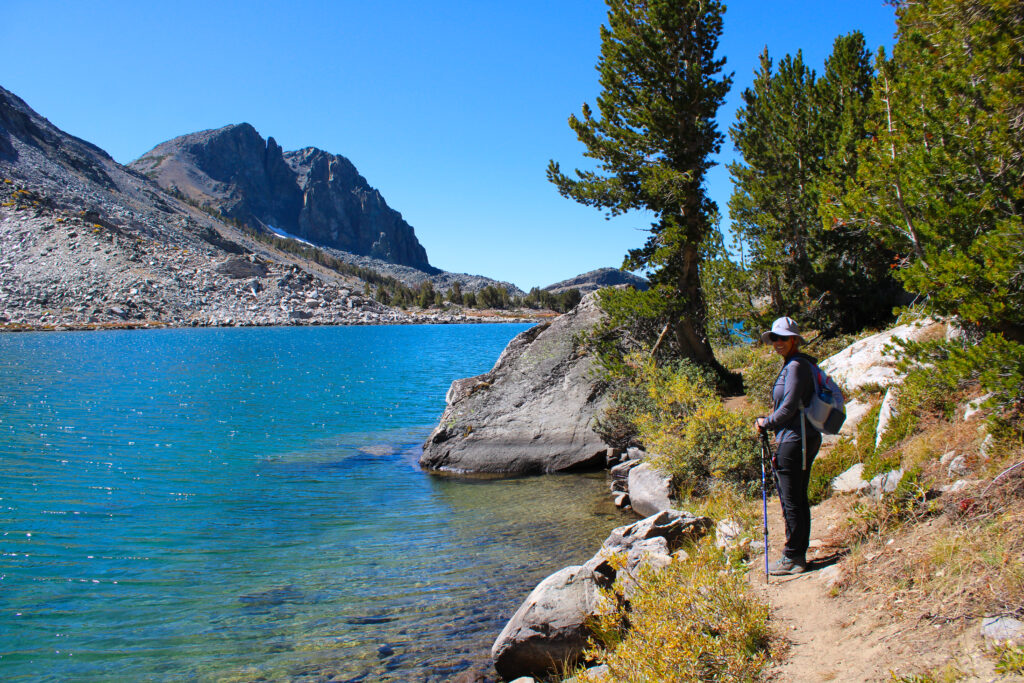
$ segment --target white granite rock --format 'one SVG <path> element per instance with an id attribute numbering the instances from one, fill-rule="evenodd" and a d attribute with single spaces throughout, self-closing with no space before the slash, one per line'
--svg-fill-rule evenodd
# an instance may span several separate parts
<path id="1" fill-rule="evenodd" d="M 716 547 L 723 549 L 730 549 L 736 546 L 740 535 L 742 531 L 740 524 L 732 519 L 720 520 L 716 526 Z"/>
<path id="2" fill-rule="evenodd" d="M 844 407 L 847 415 L 846 419 L 840 431 L 840 436 L 854 436 L 857 425 L 871 409 L 871 403 L 854 398 L 847 402 Z"/>
<path id="3" fill-rule="evenodd" d="M 967 465 L 966 456 L 960 455 L 951 460 L 947 469 L 947 473 L 950 478 L 961 477 L 969 473 L 970 469 Z"/>
<path id="4" fill-rule="evenodd" d="M 895 406 L 897 398 L 897 391 L 895 387 L 890 387 L 886 392 L 880 410 L 876 429 L 875 446 L 876 448 L 880 447 L 884 435 L 895 413 Z"/>
<path id="5" fill-rule="evenodd" d="M 993 643 L 1018 642 L 1024 639 L 1024 623 L 1011 617 L 1002 616 L 996 617 L 986 618 L 982 620 L 981 631 L 984 638 Z"/>
<path id="6" fill-rule="evenodd" d="M 960 479 L 948 485 L 941 486 L 939 490 L 945 494 L 956 493 L 973 486 L 977 485 L 978 480 L 968 480 Z"/>
<path id="7" fill-rule="evenodd" d="M 989 393 L 968 402 L 965 407 L 963 419 L 966 421 L 970 419 L 982 409 L 985 402 L 993 397 L 993 393 Z"/>
<path id="8" fill-rule="evenodd" d="M 854 392 L 865 386 L 872 385 L 887 387 L 897 383 L 896 359 L 893 352 L 884 348 L 887 344 L 891 344 L 894 339 L 917 340 L 930 337 L 945 331 L 940 329 L 941 324 L 927 318 L 922 321 L 899 326 L 858 341 L 821 363 L 820 367 L 841 385 L 846 393 Z"/>
<path id="9" fill-rule="evenodd" d="M 869 486 L 869 482 L 863 480 L 862 475 L 864 468 L 863 463 L 857 463 L 834 479 L 832 483 L 832 490 L 838 493 L 853 492 L 861 492 Z"/>
<path id="10" fill-rule="evenodd" d="M 839 564 L 833 564 L 817 572 L 817 577 L 826 587 L 830 589 L 838 585 L 844 579 L 844 573 Z"/>
<path id="11" fill-rule="evenodd" d="M 879 499 L 886 493 L 890 493 L 895 491 L 904 474 L 903 469 L 890 471 L 876 476 L 869 483 L 867 492 L 872 498 Z"/>

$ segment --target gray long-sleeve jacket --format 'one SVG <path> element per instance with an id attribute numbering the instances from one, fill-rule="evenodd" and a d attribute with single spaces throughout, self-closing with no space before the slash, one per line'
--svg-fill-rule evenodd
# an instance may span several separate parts
<path id="1" fill-rule="evenodd" d="M 772 389 L 773 412 L 766 417 L 765 428 L 775 432 L 779 443 L 801 440 L 801 407 L 808 404 L 814 392 L 814 381 L 809 364 L 796 359 L 801 358 L 814 362 L 814 358 L 798 353 L 786 360 Z M 812 425 L 806 423 L 808 440 L 819 439 L 820 435 Z"/>

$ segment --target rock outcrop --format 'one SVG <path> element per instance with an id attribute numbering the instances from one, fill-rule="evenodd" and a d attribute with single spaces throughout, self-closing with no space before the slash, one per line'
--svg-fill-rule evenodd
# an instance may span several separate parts
<path id="1" fill-rule="evenodd" d="M 249 124 L 245 123 L 181 136 L 161 144 L 129 165 L 149 177 L 164 189 L 176 191 L 191 200 L 251 226 L 298 237 L 314 243 L 430 271 L 426 252 L 401 214 L 388 206 L 380 192 L 370 186 L 348 159 L 312 147 L 285 153 L 272 137 L 266 140 Z"/>
<path id="2" fill-rule="evenodd" d="M 554 294 L 558 294 L 576 288 L 582 295 L 605 287 L 623 285 L 629 285 L 643 291 L 649 289 L 649 282 L 643 278 L 615 268 L 600 268 L 557 283 L 549 285 L 543 289 Z"/>
<path id="3" fill-rule="evenodd" d="M 523 332 L 511 341 L 490 372 L 479 376 L 454 381 L 446 395 L 447 405 L 438 425 L 426 441 L 420 463 L 424 468 L 462 473 L 506 473 L 523 474 L 565 471 L 604 466 L 607 447 L 592 428 L 593 418 L 603 406 L 603 395 L 592 372 L 593 360 L 578 349 L 577 335 L 592 328 L 602 316 L 594 295 L 588 295 L 577 307 L 548 324 L 540 325 Z"/>
<path id="4" fill-rule="evenodd" d="M 820 367 L 839 383 L 846 393 L 854 392 L 861 388 L 872 385 L 881 388 L 889 387 L 899 381 L 895 355 L 887 347 L 893 344 L 899 339 L 917 341 L 933 338 L 942 338 L 945 334 L 945 325 L 930 319 L 898 326 L 858 341 L 821 363 Z"/>

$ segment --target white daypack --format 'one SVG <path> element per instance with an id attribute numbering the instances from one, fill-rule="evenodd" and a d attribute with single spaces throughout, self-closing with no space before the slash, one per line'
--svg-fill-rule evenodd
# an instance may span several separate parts
<path id="1" fill-rule="evenodd" d="M 836 382 L 813 362 L 804 356 L 796 359 L 804 361 L 809 365 L 814 381 L 814 392 L 808 405 L 802 407 L 802 412 L 806 420 L 819 431 L 825 434 L 838 434 L 846 418 L 844 406 L 844 397 L 841 390 Z"/>

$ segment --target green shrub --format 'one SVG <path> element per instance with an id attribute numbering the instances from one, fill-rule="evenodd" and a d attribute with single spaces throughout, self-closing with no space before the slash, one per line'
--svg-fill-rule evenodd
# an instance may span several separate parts
<path id="1" fill-rule="evenodd" d="M 1010 645 L 1004 644 L 996 647 L 997 662 L 996 665 L 996 672 L 1002 674 L 1024 674 L 1024 647 L 1017 645 Z"/>
<path id="2" fill-rule="evenodd" d="M 782 368 L 782 360 L 770 348 L 761 346 L 753 353 L 748 365 L 741 371 L 743 376 L 745 391 L 750 402 L 765 411 L 771 408 L 771 394 L 772 388 Z"/>
<path id="3" fill-rule="evenodd" d="M 965 390 L 977 383 L 992 396 L 988 403 L 994 410 L 990 419 L 996 429 L 1009 429 L 1017 433 L 1024 431 L 1024 345 L 1007 339 L 1001 334 L 989 333 L 979 338 L 922 342 L 903 342 L 899 344 L 902 358 L 900 368 L 909 372 L 896 405 L 901 412 L 891 430 L 893 435 L 886 440 L 896 442 L 912 434 L 918 425 L 913 415 L 929 412 L 938 412 L 950 419 L 957 406 L 965 397 Z"/>
<path id="4" fill-rule="evenodd" d="M 659 367 L 648 357 L 641 353 L 634 353 L 626 356 L 613 370 L 606 370 L 603 374 L 610 396 L 608 407 L 595 420 L 594 429 L 610 446 L 622 449 L 642 443 L 639 433 L 638 422 L 643 415 L 653 415 L 663 410 L 674 411 L 680 418 L 691 408 L 682 405 L 658 404 L 658 397 L 672 381 L 681 381 L 701 389 L 703 398 L 714 397 L 714 376 L 710 370 L 686 360 L 678 360 Z"/>
<path id="5" fill-rule="evenodd" d="M 724 482 L 749 496 L 758 490 L 760 478 L 760 453 L 757 439 L 750 427 L 753 416 L 725 410 L 709 377 L 693 364 L 681 364 L 670 370 L 658 370 L 649 363 L 641 368 L 640 379 L 647 388 L 651 401 L 650 409 L 637 415 L 635 421 L 641 441 L 655 456 L 655 464 L 670 476 L 682 496 L 705 492 L 715 480 Z"/>
<path id="6" fill-rule="evenodd" d="M 588 652 L 588 658 L 597 659 L 608 665 L 611 680 L 639 683 L 665 683 L 697 681 L 749 681 L 761 679 L 770 659 L 771 638 L 768 607 L 756 597 L 743 572 L 731 569 L 724 555 L 716 549 L 709 538 L 694 548 L 690 559 L 674 562 L 658 573 L 641 572 L 641 580 L 630 597 L 628 606 L 603 617 L 605 633 L 627 622 L 629 631 L 619 630 L 611 642 L 597 645 Z"/>

